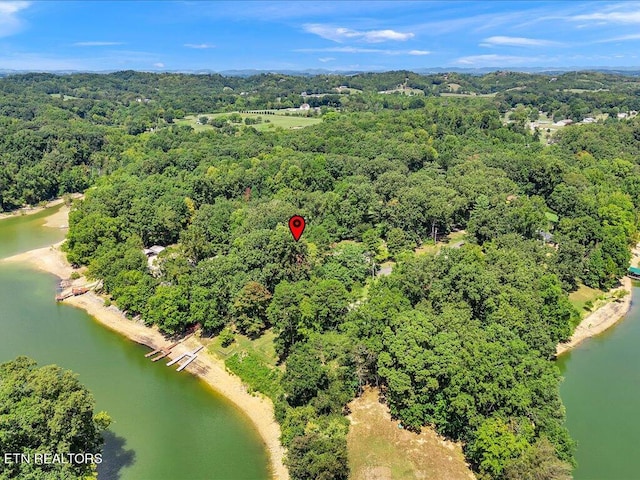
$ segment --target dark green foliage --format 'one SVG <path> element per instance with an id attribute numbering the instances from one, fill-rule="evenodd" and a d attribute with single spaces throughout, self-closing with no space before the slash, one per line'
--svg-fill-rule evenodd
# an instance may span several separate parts
<path id="1" fill-rule="evenodd" d="M 148 324 L 156 324 L 163 333 L 171 336 L 183 331 L 190 322 L 189 311 L 188 292 L 184 289 L 178 286 L 169 286 L 161 285 L 157 287 L 154 295 L 149 298 L 144 317 Z"/>
<path id="2" fill-rule="evenodd" d="M 311 433 L 306 435 L 295 437 L 289 446 L 289 452 L 286 459 L 286 463 L 293 478 L 303 480 L 347 480 L 349 472 L 346 451 L 346 437 L 333 438 L 319 433 Z"/>
<path id="3" fill-rule="evenodd" d="M 338 280 L 347 288 L 351 288 L 356 284 L 362 284 L 371 272 L 371 256 L 367 251 L 365 245 L 348 243 L 340 246 L 333 249 L 331 258 L 324 262 L 319 273 L 323 278 Z"/>
<path id="4" fill-rule="evenodd" d="M 233 314 L 236 319 L 236 325 L 240 331 L 250 336 L 257 336 L 267 327 L 267 320 L 266 309 L 272 296 L 264 286 L 257 282 L 250 281 L 246 284 L 235 297 L 233 307 Z"/>
<path id="5" fill-rule="evenodd" d="M 287 360 L 287 369 L 282 381 L 288 403 L 292 406 L 299 406 L 307 404 L 317 395 L 318 391 L 326 388 L 328 384 L 328 378 L 326 367 L 319 364 L 319 359 L 313 355 L 310 347 L 306 344 L 301 347 L 296 349 L 289 356 Z"/>
<path id="6" fill-rule="evenodd" d="M 31 455 L 44 452 L 82 454 L 87 453 L 96 454 L 100 453 L 103 441 L 101 432 L 110 426 L 110 418 L 104 411 L 94 415 L 95 402 L 90 392 L 78 382 L 76 375 L 53 365 L 38 368 L 36 362 L 25 357 L 20 357 L 13 361 L 0 365 L 0 410 L 2 414 L 0 422 L 0 444 L 3 451 Z M 91 463 L 76 464 L 67 462 L 42 465 L 34 462 L 33 457 L 31 462 L 0 462 L 0 477 L 8 479 L 47 478 L 83 479 L 94 473 Z"/>
<path id="7" fill-rule="evenodd" d="M 465 441 L 467 458 L 485 478 L 562 478 L 573 453 L 558 394 L 559 374 L 551 362 L 557 343 L 569 338 L 578 318 L 566 295 L 580 283 L 607 289 L 625 273 L 637 232 L 640 199 L 640 129 L 638 120 L 567 127 L 544 147 L 526 126 L 540 108 L 554 117 L 581 116 L 637 104 L 637 96 L 624 78 L 593 73 L 559 76 L 552 84 L 546 76 L 501 72 L 480 77 L 457 74 L 421 76 L 408 72 L 303 78 L 272 74 L 243 78 L 121 72 L 109 75 L 26 76 L 0 82 L 23 89 L 51 108 L 37 111 L 5 94 L 0 120 L 7 133 L 0 136 L 0 204 L 2 208 L 91 185 L 85 200 L 74 207 L 66 248 L 71 262 L 88 267 L 119 306 L 172 336 L 197 323 L 208 333 L 239 331 L 255 337 L 272 327 L 284 375 L 251 356 L 229 358 L 228 367 L 275 401 L 293 479 L 346 477 L 344 406 L 366 383 L 383 386 L 393 413 L 410 429 L 433 423 L 442 434 Z M 236 110 L 300 106 L 302 90 L 325 95 L 306 100 L 323 107 L 322 123 L 300 130 L 259 131 L 245 125 Z M 413 249 L 455 230 L 467 229 L 463 248 L 438 248 L 438 255 L 414 255 Z M 199 133 L 170 123 L 188 113 L 198 115 L 227 111 Z M 498 94 L 489 98 L 435 98 L 457 82 L 463 91 Z M 388 251 L 395 261 L 391 276 L 377 278 L 373 259 Z M 297 243 L 285 225 L 294 213 L 305 216 L 308 229 Z M 424 97 L 376 94 L 404 82 L 426 93 Z M 141 249 L 156 244 L 167 247 L 150 271 Z M 44 87 L 83 98 L 64 101 L 39 94 Z M 49 125 L 67 125 L 48 147 L 44 140 Z M 69 129 L 75 150 L 65 150 L 59 137 Z M 514 124 L 503 127 L 500 117 L 513 108 Z M 572 94 L 576 82 L 600 91 Z M 364 91 L 335 95 L 340 84 Z M 51 179 L 44 172 L 62 166 Z"/>

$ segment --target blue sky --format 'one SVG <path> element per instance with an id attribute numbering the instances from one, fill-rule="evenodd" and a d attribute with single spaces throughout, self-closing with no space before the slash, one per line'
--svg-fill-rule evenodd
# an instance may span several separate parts
<path id="1" fill-rule="evenodd" d="M 39 70 L 112 70 L 119 69 L 164 70 L 292 69 L 369 70 L 412 69 L 434 67 L 547 67 L 596 66 L 623 67 L 640 66 L 640 2 L 482 1 L 387 2 L 383 1 L 342 2 L 270 2 L 257 0 L 248 2 L 164 1 L 86 1 L 0 1 L 0 69 Z"/>

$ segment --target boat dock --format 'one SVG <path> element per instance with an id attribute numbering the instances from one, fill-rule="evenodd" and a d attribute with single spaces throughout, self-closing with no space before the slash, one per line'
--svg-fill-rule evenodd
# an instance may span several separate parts
<path id="1" fill-rule="evenodd" d="M 167 366 L 171 366 L 175 364 L 180 362 L 181 360 L 186 359 L 187 360 L 178 367 L 177 371 L 182 371 L 189 364 L 196 359 L 198 352 L 202 350 L 205 346 L 200 346 L 194 350 L 190 352 L 185 353 L 179 356 L 167 363 Z"/>
<path id="2" fill-rule="evenodd" d="M 86 293 L 90 290 L 89 287 L 75 287 L 70 290 L 71 291 L 68 290 L 56 296 L 55 299 L 57 302 L 62 301 L 72 296 L 77 296 L 82 295 Z"/>
<path id="3" fill-rule="evenodd" d="M 192 336 L 194 334 L 190 334 L 175 342 L 167 347 L 161 348 L 157 348 L 152 351 L 145 354 L 145 358 L 149 358 L 154 357 L 154 358 L 150 359 L 154 362 L 162 359 L 169 355 L 172 349 Z M 155 358 L 153 355 L 157 355 Z"/>

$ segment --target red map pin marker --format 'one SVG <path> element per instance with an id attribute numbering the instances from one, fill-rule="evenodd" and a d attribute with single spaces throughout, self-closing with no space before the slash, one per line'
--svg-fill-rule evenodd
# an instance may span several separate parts
<path id="1" fill-rule="evenodd" d="M 299 240 L 303 233 L 306 225 L 305 220 L 302 216 L 296 215 L 289 218 L 289 228 L 296 242 Z"/>

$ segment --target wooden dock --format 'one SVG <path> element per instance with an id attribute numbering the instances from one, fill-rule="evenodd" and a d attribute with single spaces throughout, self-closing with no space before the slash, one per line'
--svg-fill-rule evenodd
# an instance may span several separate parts
<path id="1" fill-rule="evenodd" d="M 165 348 L 158 348 L 149 353 L 145 354 L 145 358 L 148 358 L 162 352 L 168 352 L 180 343 L 180 341 L 178 341 Z M 153 359 L 154 362 L 157 359 Z"/>
<path id="2" fill-rule="evenodd" d="M 63 291 L 63 292 L 55 296 L 55 300 L 59 302 L 64 300 L 72 296 L 77 296 L 82 295 L 88 292 L 91 288 L 84 286 L 86 287 L 74 287 L 70 290 Z"/>
<path id="3" fill-rule="evenodd" d="M 145 354 L 145 358 L 154 357 L 151 361 L 155 362 L 162 359 L 169 355 L 172 349 L 189 338 L 194 334 L 192 333 L 175 342 L 167 347 L 161 347 L 157 348 L 152 351 Z M 153 355 L 157 355 L 155 358 Z"/>

